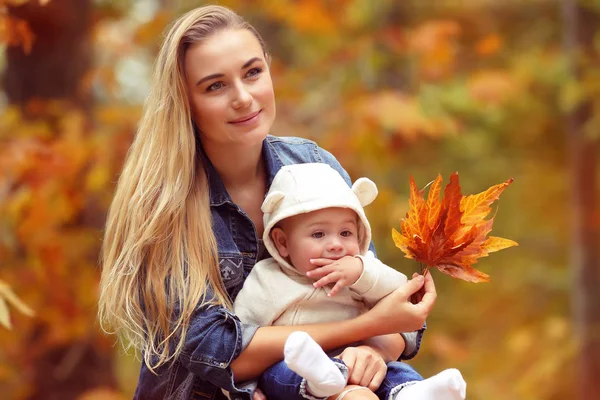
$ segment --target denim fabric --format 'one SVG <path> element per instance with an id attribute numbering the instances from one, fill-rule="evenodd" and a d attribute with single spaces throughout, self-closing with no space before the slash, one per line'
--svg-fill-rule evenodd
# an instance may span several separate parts
<path id="1" fill-rule="evenodd" d="M 417 331 L 401 333 L 401 335 L 404 339 L 406 345 L 405 349 L 400 357 L 400 360 L 408 360 L 414 358 L 420 349 L 422 337 L 424 333 L 427 328 L 427 324 L 424 323 L 423 327 Z"/>
<path id="2" fill-rule="evenodd" d="M 322 398 L 315 397 L 306 391 L 306 381 L 300 376 L 288 368 L 285 362 L 281 361 L 268 369 L 262 374 L 259 380 L 259 388 L 261 388 L 269 400 L 321 400 Z M 388 369 L 385 379 L 375 393 L 380 400 L 392 400 L 394 395 L 403 388 L 418 381 L 422 381 L 423 377 L 414 370 L 410 365 L 400 362 L 391 362 L 387 364 Z M 340 368 L 343 374 L 347 377 L 348 371 L 343 361 L 335 358 L 331 358 Z"/>
<path id="3" fill-rule="evenodd" d="M 258 327 L 242 323 L 227 310 L 221 307 L 199 306 L 191 320 L 184 349 L 180 357 L 170 364 L 159 368 L 155 376 L 143 362 L 134 399 L 169 399 L 173 400 L 202 399 L 225 399 L 220 387 L 227 390 L 233 400 L 250 400 L 252 390 L 234 385 L 230 364 L 248 344 Z M 212 221 L 217 243 L 222 277 L 229 296 L 234 300 L 243 283 L 262 252 L 253 222 L 231 199 L 221 179 L 207 157 L 200 153 L 208 176 Z M 275 175 L 283 165 L 313 162 L 323 162 L 332 166 L 350 183 L 350 178 L 334 157 L 311 141 L 300 138 L 269 136 L 263 141 L 262 154 L 267 173 L 267 183 L 269 187 Z"/>
<path id="4" fill-rule="evenodd" d="M 387 372 L 386 377 L 378 389 L 374 392 L 380 400 L 392 400 L 396 393 L 400 391 L 403 388 L 409 385 L 423 380 L 423 377 L 411 366 L 405 363 L 395 361 L 397 362 L 391 362 L 387 364 Z"/>

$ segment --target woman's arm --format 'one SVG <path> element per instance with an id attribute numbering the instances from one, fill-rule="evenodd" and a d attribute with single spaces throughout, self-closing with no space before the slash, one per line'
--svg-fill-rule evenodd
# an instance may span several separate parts
<path id="1" fill-rule="evenodd" d="M 379 354 L 386 364 L 393 361 L 397 361 L 403 353 L 406 344 L 404 339 L 400 334 L 396 334 L 382 335 L 373 337 L 368 339 L 363 342 L 363 345 L 367 346 Z"/>
<path id="2" fill-rule="evenodd" d="M 235 381 L 243 381 L 255 378 L 270 366 L 283 358 L 283 350 L 286 339 L 293 331 L 303 331 L 308 333 L 325 351 L 337 348 L 355 342 L 367 339 L 369 332 L 375 332 L 374 326 L 369 326 L 368 319 L 358 317 L 357 318 L 341 321 L 307 325 L 289 326 L 268 326 L 259 328 L 246 348 L 231 364 Z"/>
<path id="3" fill-rule="evenodd" d="M 341 321 L 308 325 L 264 327 L 259 328 L 248 345 L 230 365 L 236 382 L 248 380 L 256 377 L 270 366 L 283 358 L 283 350 L 285 341 L 291 332 L 299 330 L 307 332 L 326 351 L 356 342 L 363 341 L 378 336 L 419 329 L 423 324 L 435 301 L 436 295 L 433 282 L 429 273 L 425 280 L 420 276 L 411 280 L 406 284 L 383 299 L 374 307 L 366 313 L 352 319 Z M 409 300 L 410 296 L 425 285 L 425 294 L 419 304 L 412 304 Z M 385 353 L 394 351 L 388 348 L 390 338 L 378 339 Z"/>

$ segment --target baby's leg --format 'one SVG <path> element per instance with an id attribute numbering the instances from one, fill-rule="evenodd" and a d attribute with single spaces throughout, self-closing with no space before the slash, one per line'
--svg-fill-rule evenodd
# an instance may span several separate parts
<path id="1" fill-rule="evenodd" d="M 346 379 L 343 375 L 338 367 L 326 354 L 322 349 L 306 332 L 296 331 L 291 334 L 286 341 L 284 349 L 285 362 L 290 369 L 302 377 L 306 380 L 306 387 L 311 394 L 316 397 L 327 397 L 341 392 L 346 385 Z"/>
<path id="2" fill-rule="evenodd" d="M 456 369 L 447 369 L 434 376 L 411 385 L 403 387 L 393 398 L 395 400 L 461 400 L 465 399 L 466 393 L 466 384 L 460 372 Z"/>

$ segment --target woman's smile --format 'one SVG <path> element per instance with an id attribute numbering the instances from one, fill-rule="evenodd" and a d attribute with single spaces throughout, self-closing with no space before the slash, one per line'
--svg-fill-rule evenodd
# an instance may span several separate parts
<path id="1" fill-rule="evenodd" d="M 236 126 L 245 126 L 253 124 L 258 122 L 262 109 L 255 112 L 248 114 L 244 116 L 228 122 L 228 123 L 233 125 Z"/>

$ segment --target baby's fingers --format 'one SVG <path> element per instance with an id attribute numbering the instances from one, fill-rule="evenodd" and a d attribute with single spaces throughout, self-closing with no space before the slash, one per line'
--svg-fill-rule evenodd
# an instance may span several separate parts
<path id="1" fill-rule="evenodd" d="M 331 283 L 336 282 L 340 279 L 339 273 L 333 272 L 332 272 L 323 277 L 317 281 L 313 283 L 314 288 L 319 288 L 327 285 Z"/>
<path id="2" fill-rule="evenodd" d="M 320 267 L 332 264 L 333 263 L 337 261 L 335 260 L 324 258 L 316 258 L 314 259 L 310 259 L 310 263 L 312 264 Z"/>
<path id="3" fill-rule="evenodd" d="M 335 270 L 332 266 L 326 265 L 309 271 L 305 274 L 309 277 L 313 279 L 319 279 L 335 271 Z"/>
<path id="4" fill-rule="evenodd" d="M 347 286 L 346 281 L 345 279 L 339 279 L 331 290 L 328 296 L 331 297 L 338 293 L 343 287 Z"/>

